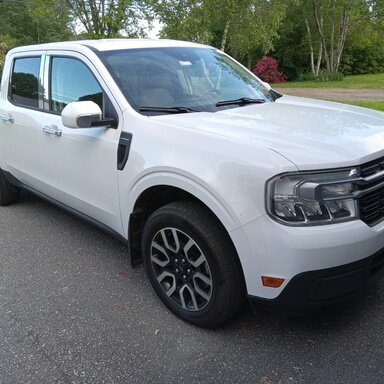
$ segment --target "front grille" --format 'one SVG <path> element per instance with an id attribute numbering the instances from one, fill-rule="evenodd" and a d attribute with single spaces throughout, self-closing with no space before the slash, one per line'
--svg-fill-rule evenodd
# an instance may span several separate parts
<path id="1" fill-rule="evenodd" d="M 360 217 L 362 221 L 371 226 L 376 225 L 384 219 L 384 186 L 377 191 L 371 192 L 359 199 L 360 207 Z"/>
<path id="2" fill-rule="evenodd" d="M 384 186 L 382 185 L 384 181 L 384 175 L 380 176 L 378 173 L 384 171 L 384 158 L 380 158 L 360 166 L 360 176 L 364 178 L 374 178 L 372 181 L 359 185 L 359 191 L 364 192 L 369 188 L 370 192 L 363 194 L 358 200 L 361 220 L 370 226 L 373 226 L 384 220 Z M 377 174 L 377 178 L 373 177 Z"/>
<path id="3" fill-rule="evenodd" d="M 384 170 L 384 157 L 379 159 L 378 159 L 364 164 L 360 166 L 360 172 L 362 177 L 365 177 L 373 175 L 378 172 Z"/>

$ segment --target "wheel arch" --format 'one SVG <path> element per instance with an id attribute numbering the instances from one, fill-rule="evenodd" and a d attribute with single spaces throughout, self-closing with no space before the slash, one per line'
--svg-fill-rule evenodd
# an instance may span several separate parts
<path id="1" fill-rule="evenodd" d="M 185 181 L 178 177 L 173 180 L 162 181 L 158 183 L 150 183 L 143 181 L 140 185 L 140 189 L 137 184 L 132 190 L 130 199 L 131 205 L 128 215 L 127 229 L 130 251 L 131 265 L 135 266 L 141 263 L 141 238 L 143 229 L 146 221 L 152 213 L 161 207 L 172 202 L 185 200 L 197 202 L 205 207 L 215 218 L 221 227 L 223 232 L 229 239 L 237 254 L 237 249 L 230 235 L 230 231 L 236 228 L 240 225 L 237 219 L 231 211 L 223 205 L 223 203 L 212 194 L 200 185 L 193 182 L 188 183 L 187 189 Z M 163 173 L 160 178 L 163 179 L 164 175 Z"/>

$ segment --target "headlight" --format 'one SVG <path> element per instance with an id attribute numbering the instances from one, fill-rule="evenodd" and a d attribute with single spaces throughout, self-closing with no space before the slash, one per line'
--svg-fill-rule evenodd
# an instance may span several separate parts
<path id="1" fill-rule="evenodd" d="M 357 218 L 357 204 L 355 199 L 356 187 L 354 183 L 357 173 L 356 169 L 348 169 L 340 171 L 312 173 L 301 172 L 279 175 L 273 178 L 267 182 L 267 212 L 275 219 L 288 225 L 318 225 L 351 220 Z"/>

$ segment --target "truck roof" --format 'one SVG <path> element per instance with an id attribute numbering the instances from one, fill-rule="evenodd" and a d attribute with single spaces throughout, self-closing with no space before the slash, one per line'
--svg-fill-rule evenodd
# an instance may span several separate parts
<path id="1" fill-rule="evenodd" d="M 184 41 L 165 39 L 142 39 L 108 39 L 88 40 L 84 40 L 60 42 L 48 43 L 36 45 L 23 46 L 12 49 L 12 52 L 20 52 L 40 50 L 79 50 L 79 48 L 84 47 L 99 51 L 104 51 L 124 49 L 146 48 L 161 47 L 202 47 L 198 44 Z"/>

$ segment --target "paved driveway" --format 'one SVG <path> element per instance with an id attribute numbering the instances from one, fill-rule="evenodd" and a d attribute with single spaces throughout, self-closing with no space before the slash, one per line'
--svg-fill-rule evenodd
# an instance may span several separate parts
<path id="1" fill-rule="evenodd" d="M 293 383 L 382 383 L 384 374 L 384 279 L 359 298 L 302 319 L 292 320 L 280 315 L 262 312 L 255 316 L 247 306 L 235 320 L 220 329 L 213 331 L 196 328 L 181 321 L 168 312 L 153 293 L 142 269 L 132 271 L 127 267 L 125 246 L 106 234 L 54 207 L 29 195 L 23 195 L 21 203 L 0 209 L 0 384 L 55 383 L 250 383 L 254 384 Z"/>

